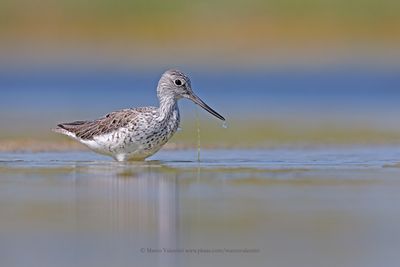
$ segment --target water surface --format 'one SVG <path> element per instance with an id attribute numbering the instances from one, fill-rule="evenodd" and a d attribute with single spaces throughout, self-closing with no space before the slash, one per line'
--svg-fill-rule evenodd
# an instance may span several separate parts
<path id="1" fill-rule="evenodd" d="M 311 148 L 256 150 L 202 150 L 202 162 L 197 162 L 197 150 L 161 151 L 148 161 L 140 163 L 118 163 L 89 152 L 47 153 L 0 153 L 0 266 L 239 266 L 394 266 L 400 263 L 398 252 L 400 245 L 400 147 L 355 147 L 351 148 Z"/>

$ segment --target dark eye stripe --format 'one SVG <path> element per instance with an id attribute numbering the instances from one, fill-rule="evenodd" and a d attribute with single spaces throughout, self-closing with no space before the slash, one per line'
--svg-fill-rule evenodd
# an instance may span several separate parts
<path id="1" fill-rule="evenodd" d="M 177 79 L 173 82 L 178 86 L 182 85 L 182 81 L 178 79 Z"/>

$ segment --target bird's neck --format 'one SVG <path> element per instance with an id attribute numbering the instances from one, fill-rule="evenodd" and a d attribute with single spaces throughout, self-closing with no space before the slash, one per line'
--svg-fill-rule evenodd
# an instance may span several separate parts
<path id="1" fill-rule="evenodd" d="M 178 110 L 177 100 L 175 97 L 168 95 L 162 95 L 164 96 L 159 96 L 160 105 L 159 107 L 160 120 L 168 119 L 172 113 L 176 110 Z"/>

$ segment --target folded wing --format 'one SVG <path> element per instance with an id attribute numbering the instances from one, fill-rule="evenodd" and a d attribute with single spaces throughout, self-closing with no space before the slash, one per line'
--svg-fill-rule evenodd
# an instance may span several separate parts
<path id="1" fill-rule="evenodd" d="M 109 133 L 115 131 L 120 128 L 125 126 L 131 121 L 138 115 L 138 111 L 134 109 L 126 109 L 110 113 L 103 117 L 99 119 L 91 121 L 78 121 L 67 123 L 62 123 L 57 125 L 58 127 L 53 131 L 69 135 L 73 134 L 76 137 L 85 140 L 92 140 L 96 136 Z"/>

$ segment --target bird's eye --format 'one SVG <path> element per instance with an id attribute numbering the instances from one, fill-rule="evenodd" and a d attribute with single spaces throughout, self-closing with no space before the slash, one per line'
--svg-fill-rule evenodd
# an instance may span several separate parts
<path id="1" fill-rule="evenodd" d="M 182 85 L 182 81 L 179 79 L 177 79 L 174 81 L 175 85 L 179 86 Z"/>

